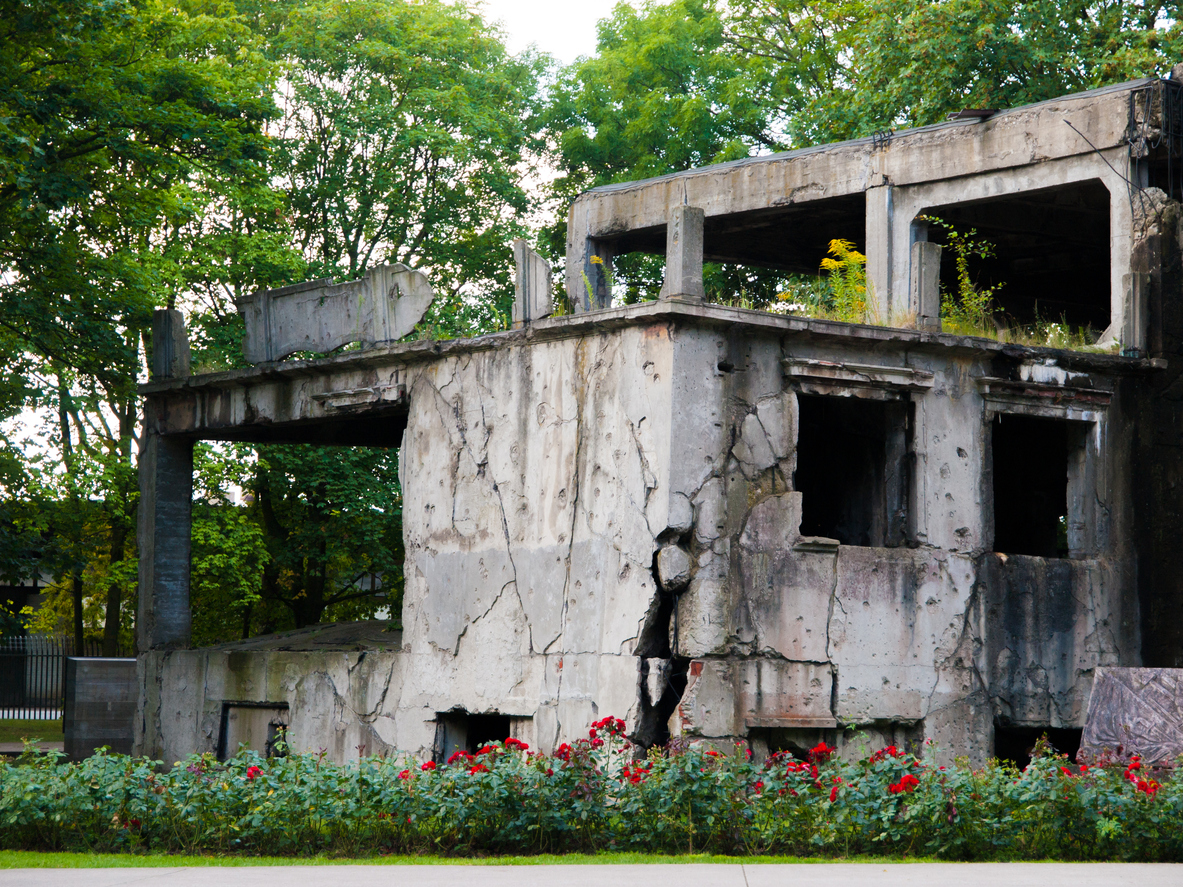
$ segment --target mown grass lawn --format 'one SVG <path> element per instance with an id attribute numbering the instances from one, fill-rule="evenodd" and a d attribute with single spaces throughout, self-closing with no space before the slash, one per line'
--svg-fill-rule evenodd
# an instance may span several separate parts
<path id="1" fill-rule="evenodd" d="M 895 859 L 883 857 L 809 858 L 786 856 L 751 856 L 741 857 L 705 854 L 662 855 L 641 853 L 609 852 L 594 854 L 548 854 L 533 856 L 495 856 L 472 858 L 419 855 L 392 855 L 356 858 L 300 857 L 171 855 L 167 854 L 112 854 L 64 852 L 0 851 L 0 869 L 33 868 L 113 868 L 158 867 L 370 865 L 464 865 L 709 864 L 818 864 L 859 862 L 876 863 L 913 863 L 935 861 L 916 857 Z"/>
<path id="2" fill-rule="evenodd" d="M 7 743 L 20 742 L 25 738 L 34 738 L 47 742 L 59 742 L 64 740 L 61 720 L 0 720 L 0 743 Z"/>

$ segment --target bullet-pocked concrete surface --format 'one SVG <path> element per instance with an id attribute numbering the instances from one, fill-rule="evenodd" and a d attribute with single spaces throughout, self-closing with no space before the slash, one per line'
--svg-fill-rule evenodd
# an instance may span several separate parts
<path id="1" fill-rule="evenodd" d="M 350 865 L 335 866 L 88 869 L 83 877 L 89 887 L 187 887 L 217 883 L 221 887 L 282 887 L 314 881 L 318 887 L 385 887 L 393 884 L 417 887 L 462 884 L 466 887 L 601 887 L 605 884 L 645 883 L 686 887 L 837 887 L 853 885 L 960 887 L 995 887 L 1082 887 L 1124 885 L 1143 887 L 1174 887 L 1183 883 L 1183 866 L 1160 864 L 917 864 L 815 864 L 793 865 L 759 864 L 460 866 L 440 865 L 372 866 Z M 0 887 L 51 887 L 77 883 L 83 872 L 77 869 L 15 869 L 0 872 Z"/>

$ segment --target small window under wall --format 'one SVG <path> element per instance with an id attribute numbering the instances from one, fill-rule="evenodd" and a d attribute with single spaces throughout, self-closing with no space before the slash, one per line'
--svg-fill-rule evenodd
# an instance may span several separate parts
<path id="1" fill-rule="evenodd" d="M 868 399 L 856 397 L 798 395 L 799 413 L 796 473 L 793 480 L 794 488 L 802 493 L 801 535 L 838 540 L 839 544 L 898 548 L 906 543 L 906 514 L 908 463 L 908 431 L 911 406 L 909 401 Z"/>
<path id="2" fill-rule="evenodd" d="M 993 418 L 991 434 L 994 539 L 993 550 L 997 552 L 1051 558 L 1068 558 L 1077 545 L 1071 544 L 1080 533 L 1081 516 L 1071 514 L 1070 502 L 1082 496 L 1069 496 L 1072 470 L 1081 464 L 1086 440 L 1087 423 L 1065 420 L 999 413 Z"/>
<path id="3" fill-rule="evenodd" d="M 233 757 L 242 747 L 256 751 L 267 757 L 281 757 L 287 754 L 287 733 L 290 722 L 289 705 L 284 702 L 223 702 L 218 752 L 219 761 Z"/>
<path id="4" fill-rule="evenodd" d="M 1040 739 L 1044 737 L 1056 753 L 1067 754 L 1069 761 L 1075 761 L 1081 742 L 1083 730 L 1076 728 L 1064 728 L 1013 726 L 996 722 L 994 729 L 994 756 L 1000 760 L 1011 763 L 1022 770 L 1031 762 L 1032 753 Z"/>
<path id="5" fill-rule="evenodd" d="M 438 763 L 443 763 L 457 751 L 473 754 L 484 745 L 495 742 L 502 742 L 511 736 L 515 738 L 514 723 L 523 719 L 497 714 L 471 714 L 462 710 L 437 714 L 435 745 L 433 758 Z"/>

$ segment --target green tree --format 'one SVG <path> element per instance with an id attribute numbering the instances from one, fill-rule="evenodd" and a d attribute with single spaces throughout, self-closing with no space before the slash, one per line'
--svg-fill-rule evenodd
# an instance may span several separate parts
<path id="1" fill-rule="evenodd" d="M 1007 108 L 1139 77 L 1165 73 L 1180 58 L 1183 42 L 1178 3 L 1091 2 L 1066 4 L 1043 0 L 840 0 L 804 5 L 796 0 L 736 0 L 728 31 L 736 47 L 768 57 L 790 75 L 777 79 L 777 97 L 797 146 L 871 134 L 877 130 L 934 123 L 963 108 Z"/>
<path id="2" fill-rule="evenodd" d="M 772 101 L 773 68 L 765 58 L 737 50 L 727 39 L 723 10 L 715 0 L 675 0 L 667 5 L 647 0 L 637 8 L 621 3 L 598 26 L 597 55 L 577 62 L 560 73 L 545 115 L 555 161 L 561 173 L 550 188 L 560 220 L 542 236 L 555 261 L 565 252 L 565 207 L 581 191 L 600 185 L 655 176 L 696 166 L 746 157 L 759 150 L 778 150 L 785 145 Z M 626 302 L 655 297 L 661 285 L 662 263 L 657 257 L 631 255 L 618 258 L 614 271 Z M 715 296 L 743 291 L 761 302 L 775 296 L 777 277 L 751 269 L 713 266 L 708 269 L 708 287 Z"/>
<path id="3" fill-rule="evenodd" d="M 298 244 L 315 276 L 358 277 L 371 265 L 396 261 L 429 273 L 438 295 L 431 321 L 453 334 L 482 332 L 508 314 L 512 298 L 512 240 L 524 231 L 522 219 L 530 205 L 520 169 L 536 145 L 535 102 L 540 61 L 510 56 L 499 38 L 474 12 L 434 0 L 321 0 L 289 9 L 271 40 L 272 51 L 285 65 L 274 175 L 282 186 Z"/>
<path id="4" fill-rule="evenodd" d="M 20 355 L 35 365 L 25 378 L 37 384 L 29 402 L 54 414 L 57 465 L 42 464 L 41 471 L 62 474 L 65 502 L 102 501 L 105 541 L 71 568 L 76 612 L 81 610 L 83 576 L 105 584 L 105 652 L 115 651 L 133 569 L 136 486 L 134 477 L 135 385 L 144 363 L 152 308 L 175 303 L 186 288 L 185 271 L 206 266 L 208 245 L 186 230 L 195 216 L 223 211 L 235 188 L 266 187 L 264 122 L 276 109 L 271 97 L 275 73 L 259 42 L 228 5 L 198 0 L 0 0 L 0 325 L 8 355 Z M 80 534 L 65 547 L 79 553 Z"/>
<path id="5" fill-rule="evenodd" d="M 266 536 L 267 560 L 262 576 L 261 599 L 284 605 L 296 627 L 317 623 L 328 614 L 332 619 L 372 617 L 378 609 L 388 607 L 396 620 L 402 593 L 402 501 L 395 450 L 358 448 L 269 446 L 261 449 L 250 489 Z M 260 617 L 272 627 L 283 627 L 273 611 Z M 373 583 L 380 576 L 380 591 Z"/>

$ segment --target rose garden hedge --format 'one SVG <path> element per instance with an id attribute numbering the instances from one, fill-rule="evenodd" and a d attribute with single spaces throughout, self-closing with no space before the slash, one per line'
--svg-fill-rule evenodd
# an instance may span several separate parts
<path id="1" fill-rule="evenodd" d="M 1136 758 L 1077 767 L 1043 746 L 1023 772 L 997 761 L 981 769 L 936 766 L 891 746 L 854 763 L 840 761 L 823 744 L 803 762 L 779 755 L 756 765 L 741 747 L 729 752 L 675 746 L 640 756 L 622 737 L 623 723 L 609 718 L 594 725 L 590 737 L 545 757 L 510 739 L 437 766 L 377 757 L 338 766 L 312 754 L 266 759 L 245 751 L 223 765 L 209 756 L 193 757 L 166 771 L 149 759 L 99 754 L 76 765 L 57 763 L 55 755 L 26 755 L 16 763 L 0 765 L 0 847 L 18 849 L 365 856 L 381 853 L 491 854 L 615 850 L 842 856 L 860 854 L 968 859 L 1183 860 L 1183 781 L 1172 770 L 1151 777 Z"/>

